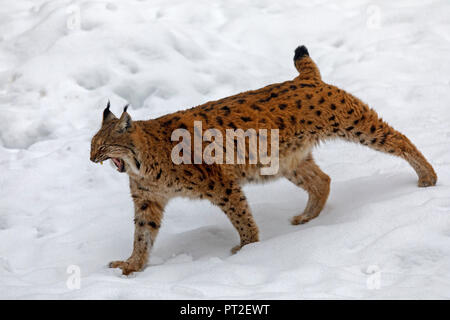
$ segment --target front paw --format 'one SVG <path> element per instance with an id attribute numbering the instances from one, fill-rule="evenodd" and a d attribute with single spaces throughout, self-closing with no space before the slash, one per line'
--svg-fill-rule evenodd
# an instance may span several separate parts
<path id="1" fill-rule="evenodd" d="M 141 271 L 143 268 L 143 266 L 138 264 L 139 263 L 135 263 L 127 261 L 113 261 L 109 263 L 109 267 L 112 268 L 119 268 L 122 270 L 122 274 L 124 275 L 128 275 L 134 272 Z"/>
<path id="2" fill-rule="evenodd" d="M 241 245 L 236 245 L 238 246 L 235 246 L 230 250 L 232 254 L 236 254 L 242 247 Z"/>
<path id="3" fill-rule="evenodd" d="M 242 247 L 248 244 L 253 243 L 259 241 L 257 235 L 255 238 L 249 241 L 241 242 L 241 244 L 239 245 L 234 246 L 231 250 L 232 255 L 233 254 L 236 254 Z"/>

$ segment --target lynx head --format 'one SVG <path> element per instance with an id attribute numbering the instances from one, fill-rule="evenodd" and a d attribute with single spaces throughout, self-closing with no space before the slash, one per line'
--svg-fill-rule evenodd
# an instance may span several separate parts
<path id="1" fill-rule="evenodd" d="M 131 135 L 135 129 L 135 126 L 130 116 L 127 112 L 128 105 L 126 105 L 120 118 L 118 118 L 109 110 L 110 106 L 109 101 L 103 113 L 102 125 L 99 131 L 92 137 L 91 146 L 90 160 L 96 163 L 110 159 L 117 168 L 118 172 L 124 172 L 131 168 L 134 172 L 139 172 L 140 165 L 136 158 L 136 154 Z"/>

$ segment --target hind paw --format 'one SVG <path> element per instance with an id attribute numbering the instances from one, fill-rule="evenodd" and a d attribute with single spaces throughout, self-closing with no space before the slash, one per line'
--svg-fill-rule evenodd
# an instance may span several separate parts
<path id="1" fill-rule="evenodd" d="M 304 224 L 310 221 L 311 219 L 311 218 L 304 215 L 300 215 L 298 216 L 294 216 L 290 221 L 292 225 L 297 225 Z"/>
<path id="2" fill-rule="evenodd" d="M 437 180 L 437 176 L 435 175 L 428 175 L 430 176 L 423 177 L 419 179 L 418 184 L 419 187 L 427 187 L 436 185 Z"/>
<path id="3" fill-rule="evenodd" d="M 292 225 L 295 225 L 304 224 L 317 217 L 318 215 L 319 214 L 314 214 L 305 213 L 295 216 L 290 220 Z"/>

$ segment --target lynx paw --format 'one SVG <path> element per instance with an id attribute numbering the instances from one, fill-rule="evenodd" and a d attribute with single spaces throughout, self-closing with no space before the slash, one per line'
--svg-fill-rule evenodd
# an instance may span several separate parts
<path id="1" fill-rule="evenodd" d="M 122 274 L 124 275 L 128 275 L 134 272 L 140 271 L 142 270 L 142 266 L 138 265 L 137 263 L 133 263 L 126 261 L 113 261 L 109 263 L 109 267 L 112 268 L 119 268 L 122 270 Z"/>
<path id="2" fill-rule="evenodd" d="M 437 180 L 437 176 L 435 175 L 428 175 L 430 176 L 423 177 L 419 179 L 418 184 L 419 187 L 427 187 L 436 185 Z"/>
<path id="3" fill-rule="evenodd" d="M 238 252 L 242 247 L 241 245 L 237 245 L 235 246 L 231 249 L 231 253 L 234 254 Z"/>
<path id="4" fill-rule="evenodd" d="M 304 224 L 308 222 L 312 219 L 315 218 L 305 214 L 300 214 L 302 215 L 294 216 L 291 220 L 291 224 L 294 225 Z"/>
<path id="5" fill-rule="evenodd" d="M 259 240 L 258 235 L 256 235 L 251 239 L 240 243 L 242 244 L 238 245 L 237 245 L 231 249 L 231 253 L 233 254 L 237 253 L 240 249 L 246 245 L 250 244 L 251 243 L 258 242 Z"/>

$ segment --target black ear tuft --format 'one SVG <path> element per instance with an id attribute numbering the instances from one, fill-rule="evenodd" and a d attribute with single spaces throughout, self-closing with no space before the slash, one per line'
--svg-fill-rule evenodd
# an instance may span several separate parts
<path id="1" fill-rule="evenodd" d="M 127 104 L 126 106 L 125 104 L 124 111 L 122 112 L 127 112 L 127 110 L 129 106 L 129 104 Z"/>
<path id="2" fill-rule="evenodd" d="M 105 122 L 109 120 L 114 119 L 116 118 L 114 114 L 110 111 L 110 102 L 109 99 L 106 107 L 103 112 L 103 122 Z"/>

